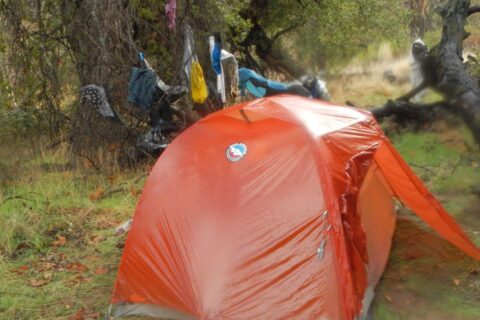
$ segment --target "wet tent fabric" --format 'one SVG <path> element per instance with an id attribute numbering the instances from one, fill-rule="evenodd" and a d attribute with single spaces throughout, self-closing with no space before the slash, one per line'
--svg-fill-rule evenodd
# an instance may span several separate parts
<path id="1" fill-rule="evenodd" d="M 282 95 L 253 101 L 217 112 L 200 121 L 180 135 L 162 155 L 150 174 L 137 207 L 120 266 L 112 300 L 114 307 L 113 315 L 144 314 L 175 319 L 353 319 L 366 312 L 373 295 L 373 288 L 378 281 L 387 261 L 394 227 L 395 215 L 392 197 L 396 197 L 423 219 L 442 236 L 473 257 L 480 258 L 479 251 L 433 196 L 427 190 L 392 147 L 369 112 L 295 96 Z M 243 153 L 238 161 L 230 161 L 227 155 L 231 146 L 243 144 Z"/>

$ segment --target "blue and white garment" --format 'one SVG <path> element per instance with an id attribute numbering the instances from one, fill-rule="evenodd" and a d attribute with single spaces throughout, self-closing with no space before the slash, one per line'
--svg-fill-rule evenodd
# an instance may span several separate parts
<path id="1" fill-rule="evenodd" d="M 210 36 L 209 39 L 210 55 L 212 63 L 212 67 L 217 75 L 217 90 L 220 94 L 222 102 L 225 103 L 226 101 L 225 79 L 221 62 L 222 52 L 221 44 L 215 41 L 214 36 Z"/>
<path id="2" fill-rule="evenodd" d="M 288 86 L 287 84 L 267 79 L 250 69 L 246 68 L 239 68 L 239 88 L 242 96 L 246 95 L 245 94 L 245 90 L 247 90 L 253 95 L 258 98 L 264 97 L 267 91 L 267 88 L 270 88 L 278 92 L 287 92 Z"/>

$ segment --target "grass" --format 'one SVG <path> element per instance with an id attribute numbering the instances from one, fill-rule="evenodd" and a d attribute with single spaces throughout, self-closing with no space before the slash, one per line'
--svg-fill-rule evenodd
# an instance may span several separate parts
<path id="1" fill-rule="evenodd" d="M 466 140 L 462 139 L 462 135 L 458 134 L 453 136 L 436 132 L 428 132 L 420 134 L 409 132 L 394 137 L 395 146 L 413 168 L 429 186 L 433 192 L 444 193 L 462 193 L 469 192 L 480 180 L 480 163 L 477 155 L 473 152 L 468 152 L 465 146 Z M 472 141 L 468 146 L 474 146 Z"/>
<path id="2" fill-rule="evenodd" d="M 423 227 L 422 227 L 403 216 L 399 219 L 392 252 L 388 267 L 377 289 L 377 295 L 374 305 L 374 309 L 379 319 L 473 319 L 478 319 L 480 315 L 480 292 L 478 272 L 480 265 L 460 252 L 455 248 Z"/>
<path id="3" fill-rule="evenodd" d="M 9 158 L 9 163 L 3 163 L 3 178 L 10 176 L 9 181 L 1 180 L 0 206 L 0 242 L 0 319 L 68 319 L 84 309 L 84 318 L 96 319 L 107 308 L 121 252 L 117 246 L 124 241 L 123 237 L 114 235 L 114 228 L 123 221 L 130 218 L 146 176 L 144 168 L 135 171 L 119 174 L 99 174 L 86 169 L 74 170 L 65 166 L 66 158 L 63 152 L 40 153 L 29 161 L 19 162 Z"/>
<path id="4" fill-rule="evenodd" d="M 451 245 L 437 236 L 433 232 L 404 208 L 398 220 L 391 257 L 387 268 L 377 289 L 377 293 L 373 308 L 378 319 L 480 319 L 480 264 L 465 256 Z M 419 133 L 404 132 L 392 137 L 396 147 L 415 171 L 426 183 L 429 188 L 462 226 L 476 244 L 480 246 L 480 222 L 477 217 L 480 206 L 480 199 L 470 191 L 480 182 L 480 157 L 478 153 L 470 150 L 472 141 L 467 131 L 462 128 L 443 128 Z"/>

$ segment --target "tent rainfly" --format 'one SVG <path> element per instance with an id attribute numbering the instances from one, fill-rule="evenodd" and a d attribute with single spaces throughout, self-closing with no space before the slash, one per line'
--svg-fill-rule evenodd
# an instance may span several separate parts
<path id="1" fill-rule="evenodd" d="M 395 223 L 395 199 L 401 201 L 440 235 L 473 258 L 480 259 L 480 251 L 413 172 L 385 136 L 370 112 L 295 96 L 282 95 L 256 100 L 225 109 L 210 115 L 189 128 L 172 143 L 156 163 L 147 181 L 138 204 L 121 262 L 112 299 L 114 317 L 136 314 L 172 319 L 233 319 L 360 319 L 366 314 L 373 298 L 373 293 L 388 260 Z"/>

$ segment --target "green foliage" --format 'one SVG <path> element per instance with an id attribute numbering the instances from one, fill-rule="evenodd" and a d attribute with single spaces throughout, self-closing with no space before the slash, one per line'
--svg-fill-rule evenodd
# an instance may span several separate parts
<path id="1" fill-rule="evenodd" d="M 297 32 L 297 36 L 303 38 L 300 60 L 307 59 L 313 66 L 334 66 L 339 63 L 346 62 L 354 56 L 366 50 L 373 45 L 377 45 L 384 41 L 389 41 L 395 44 L 403 43 L 407 40 L 408 30 L 407 26 L 410 19 L 410 14 L 401 1 L 372 0 L 351 0 L 345 1 L 325 0 L 318 6 L 311 6 L 309 10 L 311 14 L 305 26 Z"/>
<path id="2" fill-rule="evenodd" d="M 235 1 L 232 5 L 232 2 L 227 0 L 217 1 L 219 11 L 222 15 L 225 28 L 228 32 L 228 40 L 233 46 L 237 46 L 241 44 L 248 34 L 252 26 L 251 22 L 242 18 L 240 14 L 241 11 L 246 9 L 250 3 L 250 0 L 245 0 Z"/>
<path id="3" fill-rule="evenodd" d="M 76 82 L 75 74 L 72 70 L 71 57 L 68 55 L 66 41 L 63 36 L 61 21 L 59 17 L 60 4 L 56 1 L 5 1 L 0 8 L 0 66 L 0 121 L 3 131 L 12 134 L 24 134 L 33 129 L 39 132 L 57 134 L 65 119 L 59 117 L 62 104 L 65 99 L 72 91 L 72 87 Z"/>
<path id="4" fill-rule="evenodd" d="M 384 41 L 389 41 L 395 46 L 404 46 L 409 34 L 408 26 L 411 18 L 411 14 L 403 1 L 372 0 L 350 0 L 344 1 L 326 0 L 322 1 L 306 0 L 301 1 L 287 0 L 274 0 L 266 2 L 252 0 L 235 2 L 237 5 L 225 7 L 223 1 L 211 1 L 218 6 L 223 17 L 223 22 L 218 24 L 236 32 L 230 32 L 228 40 L 238 46 L 247 34 L 252 25 L 250 20 L 245 20 L 244 15 L 255 19 L 268 33 L 271 38 L 275 39 L 276 35 L 281 35 L 276 44 L 288 48 L 289 53 L 308 69 L 312 68 L 331 67 L 347 62 L 354 56 Z M 221 21 L 221 17 L 215 17 L 216 21 Z"/>

